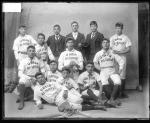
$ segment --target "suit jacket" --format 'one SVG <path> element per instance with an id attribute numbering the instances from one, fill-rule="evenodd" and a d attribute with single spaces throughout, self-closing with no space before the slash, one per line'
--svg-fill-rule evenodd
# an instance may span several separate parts
<path id="1" fill-rule="evenodd" d="M 78 31 L 78 35 L 76 39 L 77 40 L 74 39 L 75 41 L 74 46 L 74 47 L 76 50 L 80 50 L 81 52 L 82 48 L 83 47 L 78 47 L 78 44 L 81 43 L 85 42 L 85 38 L 84 34 L 83 34 L 79 32 Z M 73 37 L 72 33 L 68 33 L 70 34 L 66 35 L 66 39 L 68 37 L 72 37 L 73 38 Z"/>
<path id="2" fill-rule="evenodd" d="M 64 36 L 60 35 L 60 37 L 58 41 L 56 40 L 55 39 L 55 35 L 52 35 L 51 37 L 50 35 L 47 41 L 47 45 L 51 48 L 52 52 L 55 57 L 59 57 L 60 54 L 63 50 L 64 52 L 65 46 L 66 48 L 66 43 L 65 42 L 66 38 Z"/>
<path id="3" fill-rule="evenodd" d="M 87 34 L 86 39 L 86 43 L 88 44 L 87 51 L 87 57 L 91 55 L 95 55 L 95 53 L 99 51 L 99 49 L 100 51 L 102 47 L 101 44 L 102 42 L 104 37 L 103 34 L 99 33 L 101 32 L 96 32 L 95 36 L 92 40 L 91 37 L 91 35 L 92 33 Z M 88 57 L 87 59 L 89 59 Z"/>

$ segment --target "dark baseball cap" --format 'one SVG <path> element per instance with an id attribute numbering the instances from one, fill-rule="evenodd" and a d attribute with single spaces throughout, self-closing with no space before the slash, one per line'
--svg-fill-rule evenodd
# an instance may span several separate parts
<path id="1" fill-rule="evenodd" d="M 70 41 L 74 42 L 74 39 L 72 37 L 68 37 L 66 40 L 66 44 L 69 40 Z"/>

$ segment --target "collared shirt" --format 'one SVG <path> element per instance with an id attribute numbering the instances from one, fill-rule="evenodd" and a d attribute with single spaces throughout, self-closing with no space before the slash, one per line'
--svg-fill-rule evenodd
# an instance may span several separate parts
<path id="1" fill-rule="evenodd" d="M 59 40 L 60 36 L 61 35 L 55 35 L 55 40 Z"/>
<path id="2" fill-rule="evenodd" d="M 102 49 L 101 51 L 100 49 L 99 53 L 98 51 L 94 57 L 93 62 L 94 62 L 98 63 L 101 69 L 106 68 L 113 67 L 114 69 L 115 65 L 115 61 L 119 64 L 119 68 L 122 69 L 124 64 L 124 62 L 122 58 L 118 55 L 113 53 L 112 50 L 108 49 L 110 50 L 106 51 Z"/>
<path id="3" fill-rule="evenodd" d="M 92 32 L 91 35 L 91 39 L 93 39 L 95 37 L 96 33 L 97 32 Z"/>
<path id="4" fill-rule="evenodd" d="M 58 61 L 58 69 L 61 70 L 62 70 L 62 68 L 69 65 L 71 61 L 72 62 L 73 61 L 81 67 L 78 69 L 82 70 L 83 68 L 83 57 L 80 51 L 78 51 L 74 49 L 71 51 L 70 52 L 67 48 L 66 51 L 65 51 L 61 53 L 59 58 Z"/>
<path id="5" fill-rule="evenodd" d="M 72 32 L 73 37 L 76 41 L 78 34 L 78 32 Z"/>
<path id="6" fill-rule="evenodd" d="M 90 85 L 94 87 L 96 86 L 96 82 L 100 82 L 100 75 L 97 73 L 93 71 L 92 74 L 90 74 L 86 71 L 82 73 L 81 73 L 78 79 L 78 83 L 82 84 L 82 85 L 86 86 Z"/>
<path id="7" fill-rule="evenodd" d="M 127 36 L 123 34 L 119 35 L 116 34 L 114 35 L 110 38 L 110 46 L 112 49 L 113 50 L 122 51 L 126 49 L 128 47 L 132 45 L 131 41 L 130 40 Z"/>

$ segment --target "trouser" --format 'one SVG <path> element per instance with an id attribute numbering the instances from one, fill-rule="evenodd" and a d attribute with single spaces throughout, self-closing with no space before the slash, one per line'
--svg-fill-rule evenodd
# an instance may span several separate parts
<path id="1" fill-rule="evenodd" d="M 117 92 L 118 94 L 118 86 L 120 85 L 114 85 L 111 84 L 107 85 L 103 85 L 103 92 L 104 92 L 106 97 L 107 97 L 108 100 L 112 98 L 112 99 L 116 99 L 118 97 Z"/>

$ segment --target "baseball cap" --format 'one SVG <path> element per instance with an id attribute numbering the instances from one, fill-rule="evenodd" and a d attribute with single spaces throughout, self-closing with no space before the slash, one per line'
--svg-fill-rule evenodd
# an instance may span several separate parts
<path id="1" fill-rule="evenodd" d="M 62 70 L 62 72 L 65 70 L 69 72 L 70 73 L 71 72 L 69 67 L 63 67 Z"/>

